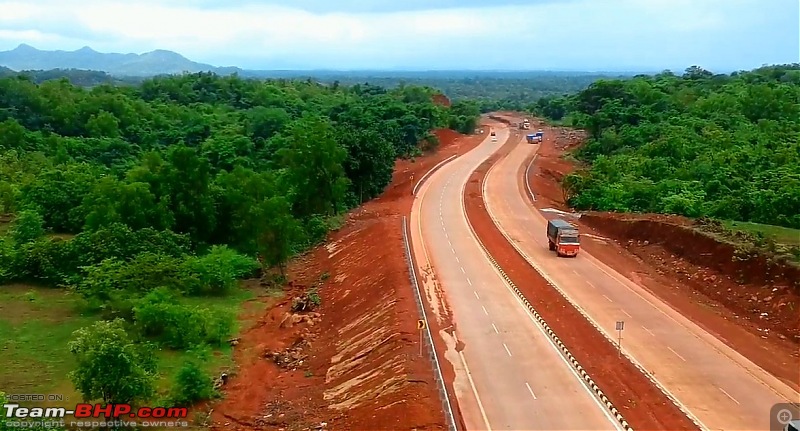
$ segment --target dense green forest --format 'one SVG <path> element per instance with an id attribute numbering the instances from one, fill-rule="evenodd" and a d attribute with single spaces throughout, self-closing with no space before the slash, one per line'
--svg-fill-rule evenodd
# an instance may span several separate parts
<path id="1" fill-rule="evenodd" d="M 521 111 L 531 109 L 540 98 L 572 94 L 585 89 L 592 83 L 600 79 L 616 78 L 623 79 L 634 75 L 628 74 L 566 72 L 470 72 L 466 71 L 388 72 L 368 71 L 356 72 L 316 71 L 245 71 L 244 78 L 273 79 L 313 80 L 328 85 L 352 85 L 365 84 L 390 89 L 402 86 L 419 86 L 435 88 L 454 101 L 470 101 L 477 104 L 482 112 L 505 110 Z M 127 85 L 139 85 L 144 79 L 133 77 L 115 77 L 104 72 L 72 69 L 65 70 L 61 69 L 16 72 L 0 66 L 0 77 L 23 75 L 38 83 L 55 79 L 65 78 L 75 85 L 89 88 L 104 84 Z"/>
<path id="2" fill-rule="evenodd" d="M 566 120 L 573 125 L 586 129 L 590 136 L 589 142 L 575 153 L 576 158 L 591 164 L 589 169 L 566 176 L 564 184 L 571 205 L 580 209 L 666 213 L 767 224 L 800 229 L 800 64 L 767 67 L 728 75 L 717 75 L 697 67 L 688 68 L 682 76 L 664 72 L 654 76 L 638 76 L 629 80 L 601 80 L 573 96 L 545 98 L 536 103 L 536 112 L 555 120 Z"/>
<path id="3" fill-rule="evenodd" d="M 211 380 L 193 356 L 175 373 L 173 391 L 158 394 L 156 350 L 201 351 L 226 345 L 235 327 L 234 314 L 207 304 L 235 293 L 238 279 L 269 272 L 280 284 L 285 262 L 295 253 L 320 242 L 344 211 L 380 194 L 390 182 L 395 158 L 418 155 L 420 144 L 436 146 L 432 128 L 447 127 L 470 132 L 479 115 L 474 105 L 456 103 L 450 107 L 435 105 L 431 88 L 410 86 L 389 90 L 373 85 L 322 85 L 309 81 L 258 81 L 202 73 L 147 80 L 138 86 L 99 85 L 87 91 L 63 79 L 38 84 L 25 76 L 0 79 L 0 214 L 5 214 L 4 235 L 0 239 L 0 284 L 18 283 L 64 289 L 81 299 L 81 316 L 92 316 L 91 324 L 74 333 L 68 347 L 76 365 L 69 378 L 85 399 L 119 403 L 149 400 L 184 405 L 211 395 Z"/>
<path id="4" fill-rule="evenodd" d="M 560 72 L 422 72 L 415 73 L 385 72 L 381 74 L 322 75 L 315 78 L 325 82 L 339 82 L 346 84 L 368 83 L 391 88 L 400 85 L 412 85 L 433 87 L 441 91 L 453 101 L 469 101 L 477 103 L 481 112 L 488 112 L 502 110 L 522 111 L 532 107 L 540 98 L 572 94 L 585 89 L 591 84 L 599 79 L 618 78 L 622 79 L 632 75 L 616 75 L 596 73 Z"/>
<path id="5" fill-rule="evenodd" d="M 71 83 L 77 86 L 88 88 L 104 84 L 125 85 L 135 85 L 140 84 L 145 79 L 127 77 L 123 78 L 114 77 L 105 72 L 91 70 L 69 69 L 33 70 L 29 70 L 18 72 L 0 65 L 0 78 L 24 76 L 36 83 L 41 83 L 50 80 L 57 80 L 65 78 Z"/>

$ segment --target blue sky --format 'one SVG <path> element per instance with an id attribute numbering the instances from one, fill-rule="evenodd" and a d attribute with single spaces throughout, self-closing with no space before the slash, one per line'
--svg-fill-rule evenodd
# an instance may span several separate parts
<path id="1" fill-rule="evenodd" d="M 783 0 L 373 0 L 296 0 L 292 1 L 152 0 L 135 1 L 87 0 L 0 1 L 0 50 L 11 49 L 24 42 L 40 49 L 74 50 L 88 45 L 101 52 L 144 52 L 156 49 L 174 50 L 193 60 L 218 65 L 233 65 L 253 69 L 395 69 L 418 70 L 451 69 L 657 71 L 669 68 L 678 72 L 693 64 L 718 72 L 755 68 L 765 64 L 800 62 L 800 0 Z"/>

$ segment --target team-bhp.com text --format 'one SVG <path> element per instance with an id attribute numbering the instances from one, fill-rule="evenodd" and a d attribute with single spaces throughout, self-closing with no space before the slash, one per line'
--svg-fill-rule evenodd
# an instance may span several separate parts
<path id="1" fill-rule="evenodd" d="M 36 407 L 26 408 L 16 404 L 8 403 L 3 405 L 6 426 L 23 428 L 31 426 L 31 422 L 26 419 L 34 419 L 38 422 L 46 422 L 51 425 L 66 425 L 63 418 L 70 416 L 77 419 L 102 418 L 102 421 L 85 420 L 70 421 L 69 425 L 75 427 L 101 427 L 108 426 L 137 427 L 187 427 L 189 422 L 173 420 L 187 418 L 189 409 L 176 407 L 168 408 L 160 407 L 152 408 L 148 407 L 134 408 L 128 404 L 108 404 L 104 406 L 100 404 L 77 404 L 74 409 L 51 407 L 46 408 Z M 170 421 L 149 421 L 135 422 L 128 418 L 151 419 L 174 419 Z M 44 423 L 39 423 L 35 425 L 47 425 Z"/>

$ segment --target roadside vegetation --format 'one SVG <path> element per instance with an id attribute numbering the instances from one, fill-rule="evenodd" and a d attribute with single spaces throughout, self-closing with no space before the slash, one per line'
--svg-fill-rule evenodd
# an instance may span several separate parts
<path id="1" fill-rule="evenodd" d="M 240 280 L 261 277 L 279 291 L 288 258 L 322 241 L 329 230 L 338 226 L 345 211 L 379 195 L 390 182 L 397 157 L 412 157 L 437 144 L 431 129 L 446 127 L 469 132 L 479 114 L 473 105 L 440 106 L 433 103 L 434 89 L 406 86 L 392 90 L 370 85 L 323 85 L 310 81 L 258 81 L 203 73 L 150 79 L 137 86 L 98 85 L 89 90 L 72 85 L 65 79 L 34 83 L 28 75 L 0 79 L 0 364 L 0 392 L 63 394 L 94 401 L 184 406 L 214 396 L 213 375 L 230 362 L 230 349 L 242 303 L 265 288 L 243 288 Z"/>
<path id="2" fill-rule="evenodd" d="M 800 214 L 800 64 L 765 67 L 751 71 L 722 76 L 693 66 L 680 76 L 667 72 L 652 76 L 640 76 L 627 80 L 601 80 L 575 95 L 559 98 L 545 98 L 537 102 L 536 112 L 553 120 L 568 119 L 569 124 L 587 130 L 590 140 L 573 154 L 579 160 L 587 164 L 587 168 L 566 176 L 563 183 L 570 205 L 579 209 L 626 212 L 649 212 L 681 215 L 696 218 L 704 217 L 727 221 L 715 226 L 715 230 L 744 231 L 767 247 L 800 261 Z"/>

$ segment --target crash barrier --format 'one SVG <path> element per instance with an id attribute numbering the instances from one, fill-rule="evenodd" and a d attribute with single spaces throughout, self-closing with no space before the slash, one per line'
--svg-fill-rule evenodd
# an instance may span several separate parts
<path id="1" fill-rule="evenodd" d="M 412 190 L 412 195 L 416 195 L 416 193 L 419 187 L 430 174 L 431 174 L 446 163 L 453 160 L 459 155 L 455 154 L 443 160 L 436 165 L 424 174 L 414 186 Z"/>
<path id="2" fill-rule="evenodd" d="M 415 299 L 421 318 L 425 323 L 423 342 L 427 350 L 434 369 L 434 377 L 436 381 L 449 430 L 452 431 L 459 431 L 458 429 L 448 393 L 443 377 L 430 328 L 420 290 L 417 280 L 413 258 L 411 251 L 406 216 L 402 217 L 402 233 L 405 251 L 405 255 L 409 269 L 411 284 L 415 292 Z"/>
<path id="3" fill-rule="evenodd" d="M 468 218 L 469 227 L 485 254 L 535 317 L 547 331 L 550 336 L 564 353 L 573 366 L 615 417 L 624 428 L 628 431 L 632 430 L 620 413 L 597 386 L 588 374 L 567 349 L 557 336 L 532 306 L 524 295 L 515 285 L 497 263 L 477 236 Z M 485 180 L 488 176 L 489 172 L 483 178 L 481 186 L 481 194 L 484 201 L 484 207 L 498 230 L 522 258 L 554 289 L 572 306 L 602 335 L 613 345 L 618 343 L 604 332 L 600 326 L 553 281 L 550 276 L 546 273 L 523 251 L 518 247 L 500 226 L 490 209 L 485 203 Z M 707 427 L 681 403 L 634 358 L 622 349 L 621 354 L 631 363 L 682 412 L 699 430 L 708 431 Z"/>

